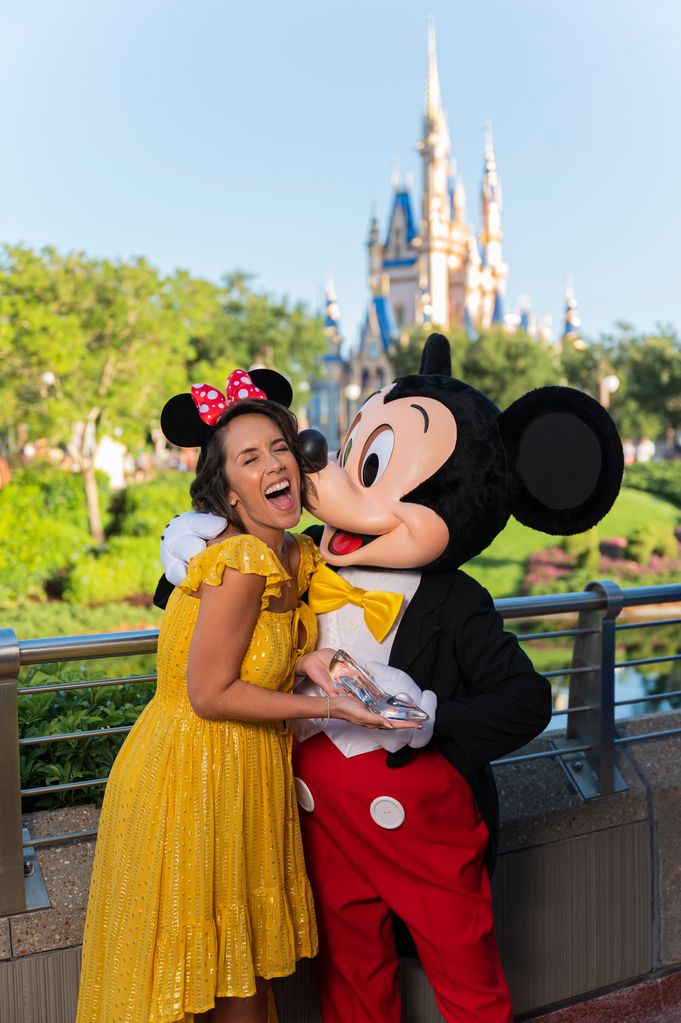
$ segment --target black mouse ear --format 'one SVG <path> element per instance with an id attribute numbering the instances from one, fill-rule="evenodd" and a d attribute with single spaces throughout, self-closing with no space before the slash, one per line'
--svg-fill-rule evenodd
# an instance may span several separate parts
<path id="1" fill-rule="evenodd" d="M 268 399 L 290 408 L 293 398 L 293 392 L 290 382 L 281 374 L 274 370 L 266 368 L 249 369 L 249 375 L 254 384 L 265 392 Z"/>
<path id="2" fill-rule="evenodd" d="M 433 333 L 428 338 L 424 346 L 419 370 L 419 374 L 440 374 L 451 376 L 451 353 L 449 341 L 445 336 L 439 333 Z"/>
<path id="3" fill-rule="evenodd" d="M 182 447 L 202 447 L 212 429 L 200 419 L 198 412 L 191 395 L 187 392 L 175 396 L 167 401 L 161 413 L 160 422 L 163 434 L 172 444 Z"/>
<path id="4" fill-rule="evenodd" d="M 568 535 L 585 531 L 594 525 L 609 511 L 620 489 L 624 467 L 622 445 L 613 420 L 600 404 L 582 392 L 564 387 L 544 387 L 530 392 L 519 399 L 498 417 L 498 424 L 507 453 L 509 467 L 511 512 L 521 523 L 554 535 Z"/>

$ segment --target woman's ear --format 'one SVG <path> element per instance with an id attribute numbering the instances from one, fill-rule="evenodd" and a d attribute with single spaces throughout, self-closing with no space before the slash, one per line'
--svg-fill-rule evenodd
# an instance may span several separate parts
<path id="1" fill-rule="evenodd" d="M 196 406 L 190 393 L 183 393 L 174 396 L 167 401 L 161 413 L 160 422 L 162 431 L 165 437 L 173 444 L 180 447 L 203 447 L 212 429 L 200 419 Z"/>
<path id="2" fill-rule="evenodd" d="M 619 492 L 624 468 L 622 445 L 613 420 L 599 403 L 582 392 L 569 388 L 555 386 L 536 389 L 520 398 L 498 417 L 498 426 L 508 455 L 510 511 L 521 523 L 550 534 L 567 535 L 582 532 L 592 527 L 609 511 Z"/>

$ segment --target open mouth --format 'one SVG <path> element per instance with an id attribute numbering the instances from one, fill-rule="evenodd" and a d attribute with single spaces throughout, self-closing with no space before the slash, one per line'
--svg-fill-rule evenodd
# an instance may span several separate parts
<path id="1" fill-rule="evenodd" d="M 338 556 L 347 555 L 353 553 L 377 538 L 376 535 L 354 533 L 341 530 L 336 530 L 333 534 L 329 542 L 328 547 L 330 552 Z"/>
<path id="2" fill-rule="evenodd" d="M 284 512 L 292 510 L 294 506 L 294 497 L 288 480 L 282 480 L 268 487 L 265 492 L 265 497 L 276 509 Z"/>

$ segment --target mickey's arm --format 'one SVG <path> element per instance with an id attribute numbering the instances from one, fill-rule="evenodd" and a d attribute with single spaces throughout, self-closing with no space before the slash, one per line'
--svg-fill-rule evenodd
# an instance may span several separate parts
<path id="1" fill-rule="evenodd" d="M 453 638 L 453 655 L 460 668 L 463 695 L 451 700 L 442 699 L 438 704 L 434 735 L 446 747 L 450 758 L 461 771 L 469 772 L 526 744 L 546 727 L 551 717 L 552 700 L 550 683 L 535 671 L 529 658 L 520 648 L 514 636 L 504 632 L 502 618 L 495 609 L 490 594 L 472 579 L 461 573 L 464 593 L 459 593 L 460 611 Z M 447 692 L 447 680 L 443 678 L 436 687 L 440 693 Z"/>

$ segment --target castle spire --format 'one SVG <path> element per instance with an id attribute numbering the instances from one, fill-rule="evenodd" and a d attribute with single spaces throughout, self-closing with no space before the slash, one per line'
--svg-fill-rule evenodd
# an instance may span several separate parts
<path id="1" fill-rule="evenodd" d="M 428 65 L 424 122 L 424 135 L 428 135 L 434 128 L 439 127 L 443 117 L 438 69 L 437 62 L 435 28 L 433 20 L 429 19 L 427 28 L 428 34 Z"/>
<path id="2" fill-rule="evenodd" d="M 425 304 L 432 311 L 426 321 L 443 324 L 449 323 L 449 294 L 447 252 L 451 231 L 452 199 L 449 186 L 450 140 L 445 116 L 442 108 L 437 60 L 434 23 L 428 22 L 428 62 L 423 139 L 417 144 L 423 159 L 423 192 L 421 225 L 419 233 L 421 240 L 421 263 L 420 270 L 421 286 L 430 298 Z"/>
<path id="3" fill-rule="evenodd" d="M 483 179 L 481 191 L 482 225 L 480 240 L 485 265 L 493 269 L 496 276 L 504 275 L 501 244 L 503 237 L 501 229 L 501 187 L 496 162 L 491 127 L 488 123 L 485 130 Z"/>
<path id="4" fill-rule="evenodd" d="M 336 345 L 340 345 L 342 339 L 341 335 L 340 314 L 336 294 L 332 277 L 329 272 L 327 283 L 325 302 L 325 322 L 324 324 L 325 332 L 329 341 Z"/>
<path id="5" fill-rule="evenodd" d="M 561 342 L 569 341 L 574 343 L 580 340 L 581 329 L 581 319 L 578 312 L 577 303 L 575 296 L 572 275 L 568 275 L 566 279 L 565 306 L 565 314 L 564 327 Z"/>

